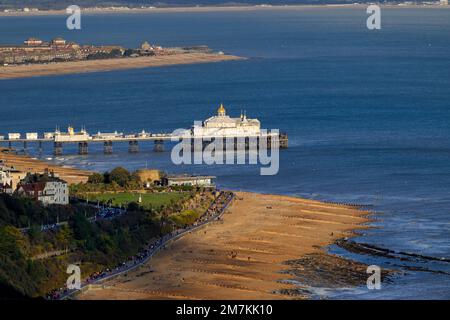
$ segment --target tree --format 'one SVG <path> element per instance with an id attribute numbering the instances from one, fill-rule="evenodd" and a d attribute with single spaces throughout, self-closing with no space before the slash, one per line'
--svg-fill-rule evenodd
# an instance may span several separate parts
<path id="1" fill-rule="evenodd" d="M 104 182 L 104 175 L 103 175 L 99 173 L 94 173 L 88 177 L 88 182 L 94 184 L 99 184 Z"/>
<path id="2" fill-rule="evenodd" d="M 57 243 L 61 248 L 65 249 L 69 247 L 70 243 L 71 240 L 73 236 L 72 231 L 68 226 L 69 225 L 63 225 L 57 232 L 55 236 Z"/>
<path id="3" fill-rule="evenodd" d="M 87 240 L 93 237 L 94 233 L 94 231 L 90 222 L 86 219 L 84 215 L 80 213 L 76 214 L 70 218 L 69 223 L 73 231 L 74 238 L 78 240 Z"/>
<path id="4" fill-rule="evenodd" d="M 107 184 L 111 183 L 111 181 L 110 172 L 106 171 L 103 175 L 103 179 L 105 184 Z"/>
<path id="5" fill-rule="evenodd" d="M 0 228 L 0 253 L 6 255 L 12 259 L 18 259 L 22 257 L 27 248 L 26 241 L 24 237 L 21 233 L 19 229 L 9 225 Z"/>
<path id="6" fill-rule="evenodd" d="M 129 180 L 130 180 L 131 176 L 129 172 L 129 171 L 122 167 L 117 167 L 111 171 L 110 174 L 110 178 L 111 182 L 116 182 L 119 186 L 124 187 Z"/>
<path id="7" fill-rule="evenodd" d="M 115 191 L 113 192 L 117 192 L 120 188 L 119 184 L 115 181 L 112 181 L 110 184 L 110 190 Z"/>
<path id="8" fill-rule="evenodd" d="M 28 230 L 28 235 L 32 243 L 36 243 L 40 241 L 42 238 L 42 234 L 39 226 L 35 224 L 32 224 Z"/>
<path id="9" fill-rule="evenodd" d="M 130 211 L 138 211 L 140 207 L 139 204 L 133 201 L 134 202 L 130 202 L 127 207 L 127 210 Z"/>

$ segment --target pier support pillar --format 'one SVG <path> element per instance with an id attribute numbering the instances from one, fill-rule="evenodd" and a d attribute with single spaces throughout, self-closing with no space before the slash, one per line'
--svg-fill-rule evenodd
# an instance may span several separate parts
<path id="1" fill-rule="evenodd" d="M 245 147 L 244 146 L 245 150 L 250 150 L 250 137 L 245 137 L 244 143 Z"/>
<path id="2" fill-rule="evenodd" d="M 194 143 L 195 147 L 194 151 L 196 152 L 200 152 L 204 151 L 207 146 L 214 143 L 214 139 L 213 137 L 210 141 L 206 140 L 205 141 L 201 141 L 201 150 L 200 147 L 200 143 L 194 139 Z"/>
<path id="3" fill-rule="evenodd" d="M 27 142 L 28 141 L 24 141 L 23 144 L 23 150 L 26 155 L 28 153 Z"/>
<path id="4" fill-rule="evenodd" d="M 39 141 L 38 144 L 38 152 L 39 156 L 41 156 L 43 151 L 42 142 L 43 141 Z"/>
<path id="5" fill-rule="evenodd" d="M 210 142 L 206 142 L 201 139 L 195 138 L 191 138 L 190 140 L 191 146 L 191 150 L 194 152 L 202 152 L 207 143 L 209 143 Z"/>
<path id="6" fill-rule="evenodd" d="M 79 142 L 78 147 L 79 145 L 79 152 L 77 152 L 81 155 L 85 155 L 88 154 L 88 143 L 86 142 Z"/>
<path id="7" fill-rule="evenodd" d="M 10 140 L 8 143 L 8 149 L 10 149 L 11 151 L 12 147 L 12 143 Z"/>
<path id="8" fill-rule="evenodd" d="M 272 141 L 271 136 L 267 136 L 267 149 L 270 149 L 271 147 L 271 139 Z"/>
<path id="9" fill-rule="evenodd" d="M 159 152 L 163 152 L 164 150 L 164 141 L 162 140 L 155 140 L 154 143 L 154 151 Z"/>
<path id="10" fill-rule="evenodd" d="M 54 155 L 57 156 L 61 156 L 63 153 L 63 144 L 60 142 L 54 142 Z"/>
<path id="11" fill-rule="evenodd" d="M 139 148 L 138 141 L 134 140 L 130 140 L 132 141 L 129 141 L 129 147 L 128 151 L 131 153 L 135 153 L 139 152 Z"/>
<path id="12" fill-rule="evenodd" d="M 112 141 L 106 141 L 105 140 L 104 145 L 103 151 L 104 149 L 104 154 L 112 154 L 113 150 L 112 143 Z"/>
<path id="13" fill-rule="evenodd" d="M 257 150 L 267 150 L 268 146 L 267 136 L 265 135 L 263 136 L 259 136 L 257 139 Z"/>

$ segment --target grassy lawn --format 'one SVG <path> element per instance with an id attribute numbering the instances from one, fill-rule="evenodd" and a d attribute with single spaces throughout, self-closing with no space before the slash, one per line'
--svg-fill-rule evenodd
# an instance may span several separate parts
<path id="1" fill-rule="evenodd" d="M 153 207 L 154 208 L 160 207 L 162 205 L 168 205 L 172 200 L 177 202 L 188 195 L 185 193 L 174 193 L 145 193 L 141 194 L 142 198 L 142 203 L 139 204 L 145 208 Z M 111 199 L 113 206 L 126 205 L 127 203 L 134 202 L 138 203 L 139 197 L 139 193 L 104 193 L 100 194 L 89 194 L 89 201 L 95 201 L 106 202 Z"/>

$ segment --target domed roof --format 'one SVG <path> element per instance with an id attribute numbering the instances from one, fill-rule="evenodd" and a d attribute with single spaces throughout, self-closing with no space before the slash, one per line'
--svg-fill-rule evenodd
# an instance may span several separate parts
<path id="1" fill-rule="evenodd" d="M 144 50 L 150 50 L 151 48 L 151 46 L 146 40 L 143 44 L 142 42 L 141 49 Z"/>
<path id="2" fill-rule="evenodd" d="M 221 102 L 219 109 L 218 107 L 217 112 L 219 116 L 221 115 L 225 115 L 226 113 L 226 111 L 222 103 Z"/>

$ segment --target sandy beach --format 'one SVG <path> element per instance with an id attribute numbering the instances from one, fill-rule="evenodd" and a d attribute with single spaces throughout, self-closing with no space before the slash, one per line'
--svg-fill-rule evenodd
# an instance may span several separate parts
<path id="1" fill-rule="evenodd" d="M 5 165 L 12 166 L 17 169 L 22 171 L 37 172 L 43 172 L 47 168 L 50 170 L 52 170 L 62 178 L 71 184 L 72 183 L 86 182 L 89 176 L 92 172 L 85 170 L 83 170 L 55 165 L 53 165 L 37 159 L 34 159 L 28 156 L 5 152 L 7 149 L 0 148 L 0 159 Z"/>
<path id="2" fill-rule="evenodd" d="M 187 53 L 183 54 L 177 54 L 162 56 L 139 57 L 133 58 L 123 58 L 99 60 L 79 61 L 42 64 L 37 64 L 13 66 L 0 67 L 0 80 L 5 79 L 24 78 L 29 77 L 80 73 L 95 72 L 152 67 L 157 67 L 174 65 L 191 64 L 208 63 L 233 60 L 239 60 L 244 58 L 231 55 L 202 53 Z"/>
<path id="3" fill-rule="evenodd" d="M 239 192 L 236 199 L 221 221 L 215 222 L 176 241 L 157 254 L 150 262 L 127 274 L 91 288 L 77 297 L 81 299 L 299 299 L 308 298 L 307 286 L 295 285 L 289 282 L 300 277 L 308 279 L 303 283 L 328 287 L 360 285 L 365 283 L 366 275 L 366 266 L 325 253 L 324 247 L 343 237 L 351 237 L 356 229 L 368 228 L 362 224 L 369 220 L 365 217 L 369 212 L 360 210 L 356 207 L 283 196 Z"/>

